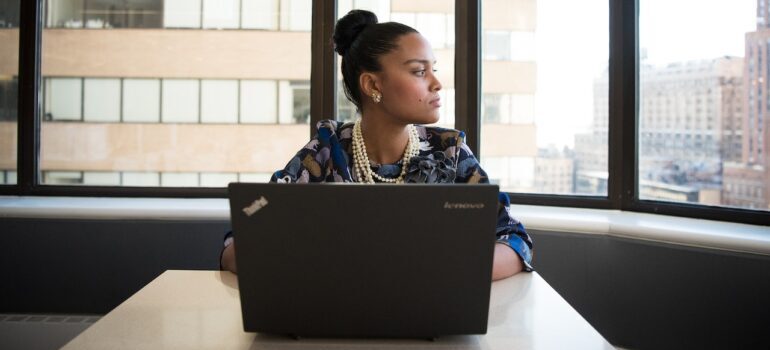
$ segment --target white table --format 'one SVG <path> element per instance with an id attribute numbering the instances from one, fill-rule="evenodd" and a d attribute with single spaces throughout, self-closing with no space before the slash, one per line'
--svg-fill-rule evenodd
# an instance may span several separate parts
<path id="1" fill-rule="evenodd" d="M 414 349 L 614 349 L 611 345 L 536 273 L 523 273 L 492 284 L 488 331 L 486 335 L 442 337 L 433 342 L 424 340 L 350 339 L 308 339 L 294 340 L 290 338 L 243 332 L 236 275 L 228 272 L 212 271 L 166 271 L 66 345 L 64 349 L 332 349 L 389 348 Z"/>

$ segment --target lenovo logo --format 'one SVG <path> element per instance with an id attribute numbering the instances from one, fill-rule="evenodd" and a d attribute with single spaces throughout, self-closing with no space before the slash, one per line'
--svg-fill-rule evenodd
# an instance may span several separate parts
<path id="1" fill-rule="evenodd" d="M 455 203 L 445 202 L 444 205 L 444 209 L 480 209 L 484 208 L 484 204 L 482 203 Z"/>
<path id="2" fill-rule="evenodd" d="M 256 200 L 250 205 L 249 206 L 242 209 L 244 213 L 248 216 L 252 215 L 264 207 L 268 204 L 268 202 L 264 196 L 261 196 L 260 198 Z"/>

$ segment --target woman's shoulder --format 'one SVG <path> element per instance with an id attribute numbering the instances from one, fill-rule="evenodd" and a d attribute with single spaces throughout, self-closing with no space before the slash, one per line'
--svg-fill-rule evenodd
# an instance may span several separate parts
<path id="1" fill-rule="evenodd" d="M 320 135 L 326 133 L 332 134 L 336 134 L 339 139 L 347 138 L 351 137 L 352 133 L 352 128 L 355 122 L 349 121 L 350 122 L 341 121 L 330 119 L 326 119 L 317 121 L 316 128 Z"/>
<path id="2" fill-rule="evenodd" d="M 462 131 L 454 129 L 430 125 L 416 125 L 420 137 L 434 146 L 438 146 L 444 149 L 451 147 L 462 145 L 464 143 L 465 133 Z"/>

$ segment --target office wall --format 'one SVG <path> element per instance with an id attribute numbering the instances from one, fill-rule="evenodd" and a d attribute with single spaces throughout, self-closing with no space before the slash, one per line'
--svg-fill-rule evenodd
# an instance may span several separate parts
<path id="1" fill-rule="evenodd" d="M 733 348 L 769 348 L 770 342 L 770 257 L 685 247 L 602 236 L 531 230 L 536 246 L 534 262 L 539 273 L 608 340 L 615 345 L 633 349 Z M 10 219 L 4 218 L 0 222 L 0 313 L 40 313 L 99 314 L 108 312 L 166 269 L 217 269 L 222 235 L 229 225 L 225 222 L 133 221 Z"/>

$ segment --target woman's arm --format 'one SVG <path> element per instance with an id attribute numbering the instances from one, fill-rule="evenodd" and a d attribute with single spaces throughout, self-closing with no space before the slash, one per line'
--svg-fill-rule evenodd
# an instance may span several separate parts
<path id="1" fill-rule="evenodd" d="M 514 275 L 522 271 L 524 266 L 518 254 L 512 249 L 506 245 L 501 243 L 496 243 L 494 251 L 494 260 L 492 274 L 492 281 L 503 279 Z"/>
<path id="2" fill-rule="evenodd" d="M 235 257 L 235 242 L 232 242 L 231 244 L 224 248 L 221 258 L 220 264 L 223 270 L 230 271 L 234 273 L 237 273 Z"/>

